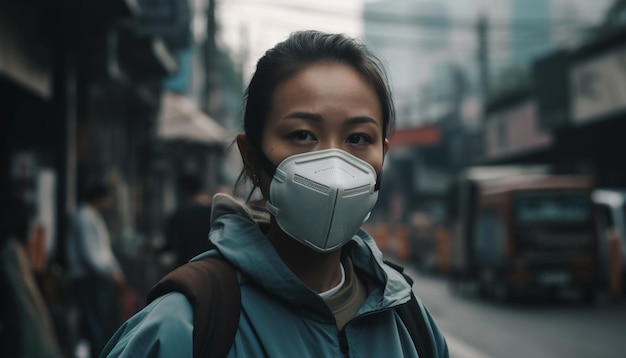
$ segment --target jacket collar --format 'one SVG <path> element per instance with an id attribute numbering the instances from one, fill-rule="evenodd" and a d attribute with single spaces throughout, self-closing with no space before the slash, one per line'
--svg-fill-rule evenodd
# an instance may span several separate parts
<path id="1" fill-rule="evenodd" d="M 270 294 L 309 314 L 314 318 L 332 320 L 332 314 L 323 300 L 288 269 L 260 228 L 269 222 L 269 214 L 262 208 L 247 205 L 243 202 L 224 194 L 217 194 L 213 201 L 211 231 L 208 239 L 216 246 L 217 250 L 241 272 L 244 278 L 263 288 Z M 343 247 L 343 254 L 350 257 L 356 270 L 368 287 L 368 296 L 358 315 L 388 308 L 409 301 L 411 288 L 399 272 L 383 263 L 383 256 L 372 238 L 360 229 L 350 242 Z M 326 313 L 320 316 L 320 312 Z"/>

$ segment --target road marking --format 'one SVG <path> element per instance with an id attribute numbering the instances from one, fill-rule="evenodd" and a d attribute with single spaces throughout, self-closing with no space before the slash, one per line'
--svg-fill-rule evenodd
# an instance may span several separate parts
<path id="1" fill-rule="evenodd" d="M 458 339 L 453 336 L 448 334 L 444 334 L 448 346 L 449 352 L 450 357 L 457 358 L 492 358 L 492 357 L 482 352 L 459 339 Z"/>

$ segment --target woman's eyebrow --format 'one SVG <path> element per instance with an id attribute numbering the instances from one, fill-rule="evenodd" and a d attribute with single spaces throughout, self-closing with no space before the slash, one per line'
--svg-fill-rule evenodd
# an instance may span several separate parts
<path id="1" fill-rule="evenodd" d="M 321 116 L 317 114 L 306 112 L 292 112 L 283 117 L 283 119 L 302 119 L 317 122 L 321 122 L 323 121 Z"/>
<path id="2" fill-rule="evenodd" d="M 306 120 L 314 122 L 323 122 L 323 118 L 319 115 L 314 113 L 306 112 L 292 112 L 283 117 L 283 119 L 299 119 Z M 343 125 L 347 126 L 363 124 L 367 123 L 371 123 L 379 127 L 379 122 L 373 118 L 368 116 L 358 116 L 356 117 L 352 117 L 345 119 Z"/>
<path id="3" fill-rule="evenodd" d="M 374 118 L 366 116 L 357 116 L 359 117 L 354 117 L 348 118 L 344 121 L 344 125 L 355 125 L 367 123 L 371 123 L 377 125 L 375 126 L 379 126 L 379 122 L 374 119 Z"/>

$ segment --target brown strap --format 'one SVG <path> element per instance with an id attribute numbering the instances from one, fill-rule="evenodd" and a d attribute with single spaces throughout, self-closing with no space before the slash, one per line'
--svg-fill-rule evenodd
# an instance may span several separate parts
<path id="1" fill-rule="evenodd" d="M 170 292 L 179 292 L 184 294 L 193 308 L 193 357 L 226 357 L 233 343 L 236 332 L 238 328 L 241 308 L 241 299 L 240 288 L 234 268 L 225 259 L 212 257 L 190 262 L 172 271 L 151 288 L 147 296 L 148 303 L 161 296 Z"/>

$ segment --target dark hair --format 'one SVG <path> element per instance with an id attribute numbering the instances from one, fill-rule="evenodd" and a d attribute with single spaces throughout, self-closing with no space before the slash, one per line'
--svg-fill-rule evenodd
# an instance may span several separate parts
<path id="1" fill-rule="evenodd" d="M 104 198 L 110 195 L 110 191 L 109 187 L 105 184 L 101 183 L 96 183 L 87 188 L 83 194 L 83 198 L 85 202 L 92 203 L 99 200 Z"/>
<path id="2" fill-rule="evenodd" d="M 266 120 L 271 107 L 272 97 L 277 86 L 299 71 L 313 64 L 320 63 L 337 63 L 344 64 L 356 70 L 373 86 L 381 104 L 383 116 L 383 137 L 388 138 L 394 126 L 395 118 L 394 106 L 385 69 L 382 63 L 362 42 L 342 34 L 331 34 L 311 30 L 294 32 L 285 40 L 266 52 L 259 60 L 254 74 L 245 93 L 244 129 L 246 137 L 257 153 L 261 153 L 261 140 Z"/>
<path id="3" fill-rule="evenodd" d="M 14 193 L 7 191 L 1 194 L 2 200 L 0 204 L 0 243 L 9 238 L 12 237 L 23 243 L 26 243 L 28 232 L 29 221 L 30 217 L 28 208 L 25 202 Z"/>

